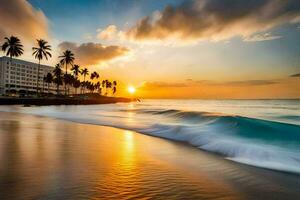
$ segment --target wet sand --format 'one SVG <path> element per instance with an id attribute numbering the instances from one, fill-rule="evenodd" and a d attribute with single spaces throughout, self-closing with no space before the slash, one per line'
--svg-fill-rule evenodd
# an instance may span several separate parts
<path id="1" fill-rule="evenodd" d="M 115 128 L 81 124 L 49 118 L 13 113 L 0 113 L 0 200 L 20 199 L 24 200 L 32 199 L 170 199 L 300 199 L 300 176 L 252 167 L 232 162 L 210 153 L 205 152 L 183 144 Z"/>

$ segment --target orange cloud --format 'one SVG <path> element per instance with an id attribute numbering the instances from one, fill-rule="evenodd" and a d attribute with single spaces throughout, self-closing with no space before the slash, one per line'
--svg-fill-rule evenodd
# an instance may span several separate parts
<path id="1" fill-rule="evenodd" d="M 0 0 L 0 25 L 1 23 L 0 30 L 0 40 L 7 36 L 14 35 L 19 37 L 23 40 L 32 42 L 37 38 L 48 38 L 48 24 L 47 19 L 42 11 L 34 9 L 26 0 Z"/>
<path id="2" fill-rule="evenodd" d="M 116 26 L 114 25 L 109 25 L 108 27 L 103 30 L 99 30 L 97 36 L 98 39 L 109 40 L 110 40 L 114 39 L 117 35 L 117 31 L 118 31 Z"/>
<path id="3" fill-rule="evenodd" d="M 151 40 L 157 40 L 162 41 L 174 38 L 181 41 L 191 41 L 209 40 L 216 41 L 228 39 L 235 36 L 240 36 L 246 38 L 258 32 L 266 31 L 277 26 L 287 23 L 295 23 L 300 21 L 300 0 L 254 0 L 250 1 L 232 0 L 187 0 L 178 6 L 167 6 L 165 9 L 154 16 L 148 16 L 143 18 L 134 26 L 125 33 L 130 39 L 142 41 Z M 271 39 L 269 34 L 267 38 Z"/>
<path id="4" fill-rule="evenodd" d="M 99 64 L 103 62 L 111 60 L 118 57 L 126 55 L 129 51 L 127 48 L 119 46 L 105 46 L 101 44 L 97 43 L 85 43 L 79 44 L 71 42 L 62 42 L 59 46 L 59 47 L 62 51 L 68 49 L 72 51 L 75 55 L 76 59 L 76 63 L 83 65 L 94 65 Z"/>

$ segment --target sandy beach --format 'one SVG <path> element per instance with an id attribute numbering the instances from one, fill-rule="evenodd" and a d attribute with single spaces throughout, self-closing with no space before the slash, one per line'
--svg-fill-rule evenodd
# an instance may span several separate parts
<path id="1" fill-rule="evenodd" d="M 299 175 L 279 172 L 252 167 L 225 160 L 218 156 L 181 143 L 170 141 L 116 128 L 82 124 L 44 117 L 14 113 L 0 112 L 0 200 L 25 199 L 126 199 L 300 199 L 300 182 Z"/>

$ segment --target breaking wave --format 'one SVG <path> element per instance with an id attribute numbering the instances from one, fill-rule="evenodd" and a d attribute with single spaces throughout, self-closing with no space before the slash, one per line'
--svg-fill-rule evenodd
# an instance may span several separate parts
<path id="1" fill-rule="evenodd" d="M 83 123 L 110 126 L 130 130 L 149 135 L 187 143 L 200 149 L 218 154 L 230 160 L 250 165 L 260 167 L 276 170 L 295 173 L 300 173 L 300 126 L 296 124 L 291 124 L 255 118 L 246 117 L 235 115 L 229 115 L 206 112 L 197 112 L 172 109 L 132 109 L 120 107 L 113 109 L 111 107 L 99 106 L 95 106 L 59 107 L 52 106 L 44 107 L 19 108 L 18 112 L 42 115 Z M 293 118 L 297 117 L 287 116 Z"/>

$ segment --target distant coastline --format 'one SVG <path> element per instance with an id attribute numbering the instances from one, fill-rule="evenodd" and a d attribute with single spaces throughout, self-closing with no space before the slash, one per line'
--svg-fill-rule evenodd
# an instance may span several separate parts
<path id="1" fill-rule="evenodd" d="M 121 97 L 113 97 L 99 96 L 97 97 L 88 98 L 76 97 L 55 97 L 51 98 L 37 97 L 0 97 L 0 105 L 22 105 L 27 106 L 36 105 L 41 106 L 46 105 L 44 106 L 51 105 L 82 105 L 101 104 L 122 103 L 126 103 L 130 102 L 137 101 L 137 99 L 133 99 Z"/>

